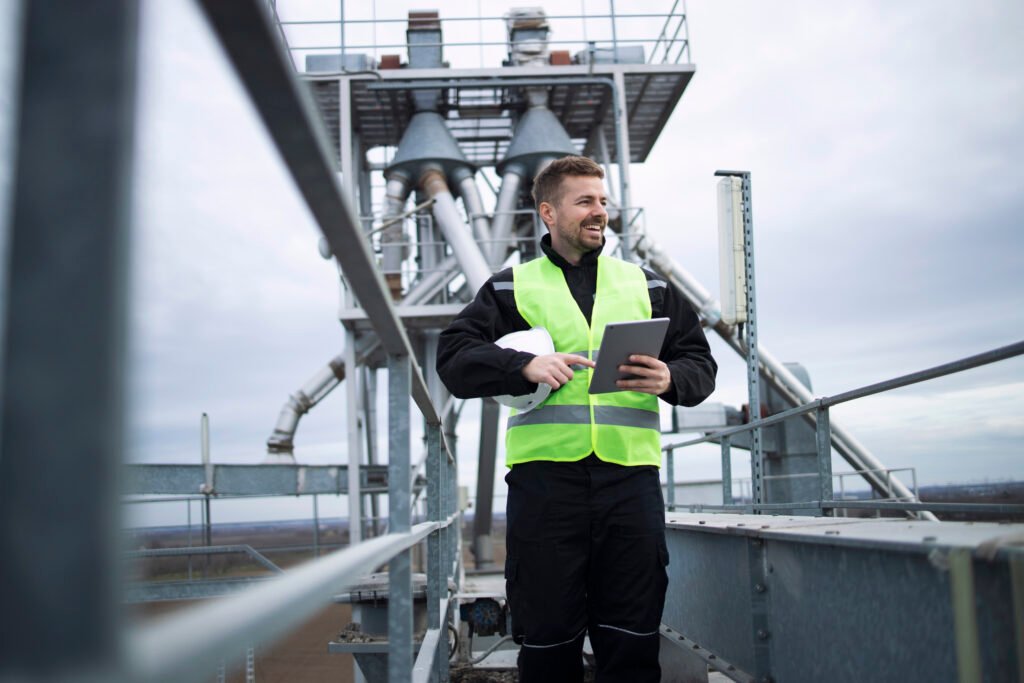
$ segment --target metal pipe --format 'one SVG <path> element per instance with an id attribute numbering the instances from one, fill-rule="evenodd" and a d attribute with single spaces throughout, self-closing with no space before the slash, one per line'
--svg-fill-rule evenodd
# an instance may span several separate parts
<path id="1" fill-rule="evenodd" d="M 414 305 L 428 301 L 438 294 L 440 290 L 458 274 L 458 260 L 453 256 L 447 256 L 437 268 L 417 281 L 407 293 L 403 301 L 404 305 Z"/>
<path id="2" fill-rule="evenodd" d="M 616 154 L 620 172 L 620 196 L 623 208 L 628 208 L 630 199 L 628 184 L 628 165 L 629 161 L 628 140 L 624 90 L 620 99 L 620 89 L 621 72 L 617 72 L 618 78 L 595 76 L 509 78 L 503 81 L 505 87 L 516 87 L 599 84 L 609 88 L 612 98 L 612 108 L 617 145 Z M 377 81 L 369 83 L 366 87 L 368 91 L 415 90 L 447 88 L 463 89 L 476 88 L 489 88 L 494 86 L 494 81 L 486 79 L 430 79 L 422 81 L 405 81 L 398 83 Z"/>
<path id="3" fill-rule="evenodd" d="M 741 356 L 745 356 L 745 348 L 738 338 L 735 327 L 721 321 L 720 305 L 698 281 L 668 256 L 664 250 L 645 235 L 640 238 L 635 245 L 637 253 L 647 259 L 653 269 L 672 281 L 720 337 Z M 862 444 L 831 419 L 832 444 L 845 460 L 858 470 L 866 471 L 862 474 L 873 490 L 883 491 L 887 488 L 885 480 L 869 470 L 883 470 L 883 466 Z M 759 363 L 763 377 L 795 407 L 815 400 L 809 390 L 763 346 L 759 345 Z M 914 494 L 898 479 L 893 479 L 893 487 L 901 496 L 910 497 Z M 925 511 L 921 517 L 937 522 L 937 517 Z"/>
<path id="4" fill-rule="evenodd" d="M 344 354 L 339 354 L 321 368 L 294 393 L 290 395 L 282 407 L 272 435 L 267 439 L 267 449 L 269 454 L 292 454 L 294 447 L 293 440 L 300 418 L 315 406 L 345 379 Z"/>
<path id="5" fill-rule="evenodd" d="M 381 233 L 382 269 L 393 299 L 398 301 L 401 297 L 401 264 L 408 254 L 402 220 L 396 219 L 404 213 L 404 207 L 412 188 L 412 183 L 406 175 L 398 171 L 393 171 L 388 177 L 386 185 L 383 218 L 385 226 Z"/>
<path id="6" fill-rule="evenodd" d="M 299 389 L 288 397 L 280 412 L 272 434 L 267 441 L 267 453 L 275 455 L 294 455 L 294 439 L 300 419 L 317 405 L 345 379 L 345 353 L 333 358 L 327 365 L 320 369 Z M 407 293 L 403 303 L 411 305 L 423 302 L 435 296 L 438 290 L 458 274 L 458 261 L 453 255 L 445 259 L 437 270 L 418 281 Z M 373 352 L 378 347 L 378 340 L 363 336 L 367 343 L 357 345 L 357 360 Z"/>
<path id="7" fill-rule="evenodd" d="M 427 169 L 421 178 L 421 184 L 425 191 L 434 199 L 433 214 L 446 239 L 451 246 L 471 288 L 475 292 L 482 287 L 492 273 L 478 245 L 473 239 L 459 215 L 444 176 L 440 169 Z"/>
<path id="8" fill-rule="evenodd" d="M 486 252 L 492 240 L 491 225 L 484 210 L 482 197 L 473 175 L 468 169 L 462 168 L 453 175 L 457 185 L 466 210 L 467 216 L 472 226 L 474 235 L 478 243 L 482 244 Z"/>
<path id="9" fill-rule="evenodd" d="M 510 165 L 503 176 L 497 199 L 492 225 L 492 233 L 493 239 L 489 251 L 491 265 L 498 265 L 503 261 L 509 247 L 508 241 L 512 235 L 515 224 L 515 210 L 520 187 L 524 177 L 525 169 L 518 165 Z"/>

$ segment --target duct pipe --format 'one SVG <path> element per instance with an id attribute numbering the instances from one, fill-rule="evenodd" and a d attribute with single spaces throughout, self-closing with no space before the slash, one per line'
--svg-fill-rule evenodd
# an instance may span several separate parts
<path id="1" fill-rule="evenodd" d="M 614 104 L 622 101 L 619 96 L 619 86 L 615 79 L 601 76 L 585 76 L 583 77 L 535 77 L 507 79 L 506 86 L 552 86 L 601 84 L 609 89 L 613 99 L 612 111 L 615 130 L 617 163 L 621 170 L 629 164 L 628 145 L 624 144 L 628 133 L 622 128 L 628 124 L 624 110 Z M 370 83 L 366 87 L 368 91 L 417 90 L 452 87 L 452 82 L 439 79 L 428 79 L 423 81 L 383 82 Z M 495 81 L 487 79 L 465 79 L 459 81 L 457 87 L 462 89 L 477 88 L 492 88 Z M 627 207 L 629 200 L 629 192 L 626 173 L 620 173 L 619 182 L 622 206 Z M 504 174 L 499 169 L 499 176 Z"/>
<path id="2" fill-rule="evenodd" d="M 482 287 L 491 275 L 491 271 L 478 245 L 460 217 L 442 171 L 437 168 L 428 168 L 421 177 L 421 184 L 423 188 L 434 201 L 433 212 L 436 220 L 464 272 L 468 283 L 474 293 Z"/>
<path id="3" fill-rule="evenodd" d="M 345 379 L 346 371 L 343 353 L 338 355 L 316 373 L 293 394 L 291 394 L 281 409 L 274 431 L 267 441 L 267 452 L 271 455 L 293 456 L 294 438 L 300 419 L 327 396 Z M 404 300 L 406 305 L 413 305 L 431 299 L 442 286 L 456 276 L 458 263 L 455 257 L 448 256 L 438 270 L 422 279 L 411 287 Z M 378 341 L 372 337 L 363 337 L 368 341 L 357 348 L 357 357 L 366 357 L 376 349 Z"/>
<path id="4" fill-rule="evenodd" d="M 490 261 L 493 267 L 499 265 L 504 259 L 510 247 L 509 241 L 515 225 L 515 210 L 520 188 L 525 174 L 525 169 L 518 165 L 509 165 L 504 173 L 498 195 L 492 225 L 493 240 L 489 250 Z"/>
<path id="5" fill-rule="evenodd" d="M 293 440 L 300 418 L 331 392 L 345 377 L 344 356 L 340 354 L 319 370 L 299 389 L 290 396 L 281 410 L 273 432 L 267 442 L 268 454 L 292 455 L 294 447 Z"/>
<path id="6" fill-rule="evenodd" d="M 720 337 L 741 356 L 745 356 L 746 351 L 736 334 L 735 328 L 721 321 L 720 305 L 700 283 L 674 261 L 655 243 L 646 236 L 642 236 L 635 245 L 638 254 L 647 259 L 653 269 L 672 281 Z M 847 462 L 862 473 L 862 477 L 877 491 L 887 495 L 888 488 L 885 476 L 873 470 L 883 470 L 884 466 L 853 436 L 831 419 L 830 423 L 832 444 Z M 760 369 L 765 379 L 794 406 L 805 404 L 814 400 L 813 395 L 796 377 L 763 346 L 758 345 Z M 891 488 L 898 496 L 917 501 L 913 493 L 895 477 L 891 477 Z M 939 521 L 931 512 L 917 513 L 923 518 L 932 521 Z"/>
<path id="7" fill-rule="evenodd" d="M 392 171 L 388 176 L 386 185 L 383 218 L 385 226 L 381 234 L 382 256 L 382 266 L 393 300 L 401 300 L 401 263 L 408 256 L 403 228 L 403 221 L 394 219 L 404 213 L 404 206 L 413 186 L 408 176 L 400 171 Z"/>
<path id="8" fill-rule="evenodd" d="M 458 260 L 453 256 L 447 256 L 443 262 L 434 270 L 421 278 L 411 287 L 403 300 L 403 304 L 409 306 L 419 304 L 429 300 L 439 293 L 442 287 L 452 280 L 457 275 Z"/>
<path id="9" fill-rule="evenodd" d="M 473 229 L 473 233 L 478 243 L 482 245 L 487 250 L 492 241 L 491 225 L 484 210 L 483 201 L 478 187 L 471 171 L 465 167 L 459 167 L 452 172 L 452 179 L 457 186 L 469 219 Z"/>

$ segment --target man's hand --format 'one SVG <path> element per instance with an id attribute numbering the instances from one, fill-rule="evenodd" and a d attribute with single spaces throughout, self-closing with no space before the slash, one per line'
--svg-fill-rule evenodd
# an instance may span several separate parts
<path id="1" fill-rule="evenodd" d="M 618 367 L 619 372 L 639 376 L 635 379 L 623 379 L 617 380 L 616 385 L 619 389 L 651 394 L 656 396 L 668 391 L 671 382 L 669 369 L 665 363 L 652 356 L 638 354 L 629 356 L 630 365 L 622 365 Z"/>
<path id="2" fill-rule="evenodd" d="M 528 381 L 539 384 L 544 383 L 550 385 L 552 390 L 556 390 L 571 380 L 574 375 L 570 365 L 582 365 L 591 368 L 595 367 L 595 363 L 584 356 L 557 352 L 552 354 L 537 356 L 523 367 L 522 374 Z"/>

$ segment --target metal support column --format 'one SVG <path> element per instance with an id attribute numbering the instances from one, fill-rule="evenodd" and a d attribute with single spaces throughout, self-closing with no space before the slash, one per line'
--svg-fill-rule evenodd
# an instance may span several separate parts
<path id="1" fill-rule="evenodd" d="M 615 101 L 613 105 L 618 113 L 615 118 L 616 124 L 616 134 L 617 156 L 619 167 L 620 195 L 620 202 L 623 213 L 623 223 L 624 227 L 628 222 L 625 211 L 632 208 L 629 164 L 630 162 L 629 116 L 624 75 L 622 69 L 617 69 L 613 76 Z M 622 254 L 625 259 L 634 259 L 632 242 L 623 234 Z"/>
<path id="2" fill-rule="evenodd" d="M 447 574 L 442 549 L 442 539 L 446 529 L 442 529 L 429 535 L 427 543 L 427 629 L 439 629 L 442 635 L 440 649 L 435 658 L 435 669 L 438 681 L 446 681 L 448 677 L 448 664 L 446 615 L 441 613 L 440 606 L 441 600 L 447 597 Z M 432 521 L 442 521 L 446 516 L 443 508 L 442 493 L 443 472 L 448 459 L 442 449 L 440 425 L 428 425 L 426 429 L 427 463 L 427 493 L 428 519 Z"/>
<path id="3" fill-rule="evenodd" d="M 666 504 L 668 511 L 675 511 L 675 476 L 674 457 L 675 459 L 674 449 L 667 449 L 666 454 Z"/>
<path id="4" fill-rule="evenodd" d="M 410 410 L 410 357 L 392 354 L 388 357 L 389 391 L 388 415 L 389 423 L 389 533 L 407 533 L 411 528 Z M 392 683 L 408 682 L 411 678 L 413 665 L 411 557 L 410 550 L 404 550 L 389 562 L 388 634 L 389 641 L 388 660 L 388 677 Z"/>
<path id="5" fill-rule="evenodd" d="M 377 389 L 377 380 L 376 369 L 363 365 L 361 374 L 363 411 L 365 415 L 365 430 L 366 456 L 367 464 L 372 466 L 377 464 L 377 454 L 379 447 L 379 441 L 377 437 L 377 409 L 376 405 Z M 381 533 L 379 502 L 379 496 L 372 493 L 369 497 L 370 507 L 370 522 L 367 526 L 369 535 L 376 536 Z"/>
<path id="6" fill-rule="evenodd" d="M 19 89 L 11 98 L 16 138 L 6 260 L 0 367 L 0 558 L 0 680 L 61 680 L 70 678 L 112 680 L 120 655 L 118 473 L 122 455 L 133 149 L 138 6 L 135 2 L 107 0 L 84 3 L 38 0 L 19 7 L 21 40 Z"/>
<path id="7" fill-rule="evenodd" d="M 342 176 L 342 187 L 350 200 L 356 196 L 358 189 L 358 179 L 355 170 L 354 145 L 351 114 L 351 79 L 339 77 L 339 119 L 340 169 Z"/>
<path id="8" fill-rule="evenodd" d="M 761 418 L 759 358 L 757 331 L 756 297 L 750 173 L 743 171 L 716 171 L 714 176 L 732 176 L 741 178 L 742 184 L 743 223 L 744 235 L 744 262 L 745 266 L 747 319 L 745 326 L 745 342 L 750 420 Z M 765 503 L 766 499 L 763 479 L 764 471 L 764 460 L 761 427 L 751 430 L 751 445 L 750 449 L 752 481 L 752 504 L 757 505 Z M 754 514 L 760 514 L 756 509 Z"/>
<path id="9" fill-rule="evenodd" d="M 359 389 L 359 374 L 356 370 L 356 342 L 355 333 L 348 328 L 345 333 L 345 348 L 344 353 L 346 373 L 346 397 L 347 401 L 346 420 L 348 463 L 347 473 L 348 481 L 347 496 L 349 512 L 349 546 L 354 545 L 362 541 L 361 480 L 360 470 L 361 454 L 360 421 L 358 407 L 360 402 Z M 346 298 L 352 299 L 351 294 L 346 292 Z"/>
<path id="10" fill-rule="evenodd" d="M 480 442 L 478 462 L 477 493 L 474 515 L 473 550 L 477 569 L 494 567 L 493 541 L 491 537 L 493 512 L 493 498 L 500 414 L 500 406 L 492 399 L 484 398 L 481 402 Z"/>
<path id="11" fill-rule="evenodd" d="M 819 501 L 832 501 L 834 496 L 831 460 L 831 434 L 829 409 L 826 407 L 816 410 L 816 433 L 818 457 Z M 821 514 L 829 516 L 834 515 L 834 510 L 823 509 Z"/>
<path id="12" fill-rule="evenodd" d="M 723 505 L 729 505 L 733 504 L 731 468 L 731 440 L 729 436 L 724 436 L 721 440 L 721 465 L 722 481 Z"/>

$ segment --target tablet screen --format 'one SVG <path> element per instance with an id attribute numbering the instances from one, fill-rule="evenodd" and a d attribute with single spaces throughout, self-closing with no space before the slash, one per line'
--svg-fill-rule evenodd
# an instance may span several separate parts
<path id="1" fill-rule="evenodd" d="M 654 319 L 608 324 L 605 328 L 594 372 L 590 382 L 589 393 L 594 394 L 621 391 L 615 384 L 618 379 L 630 378 L 617 370 L 619 365 L 628 364 L 629 355 L 640 354 L 658 357 L 668 328 L 669 318 Z"/>

